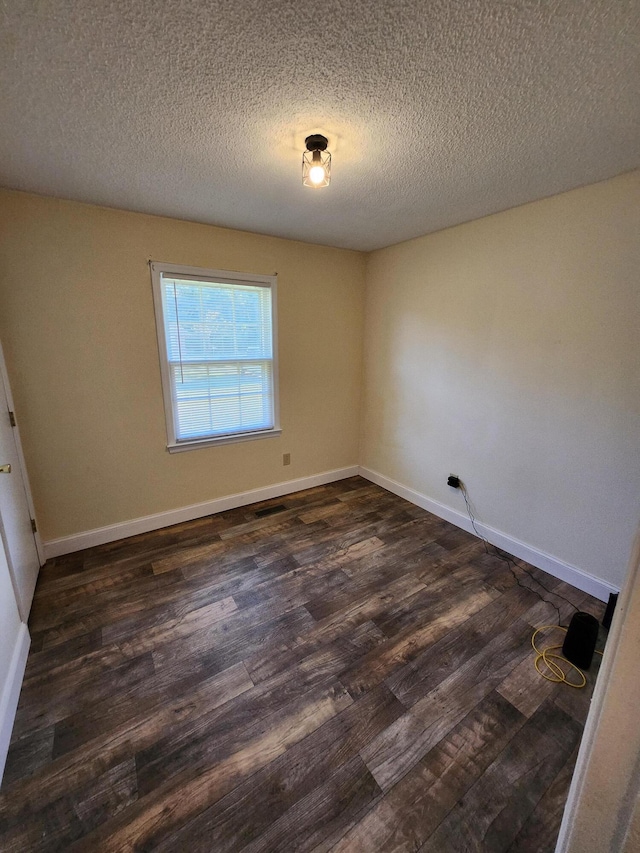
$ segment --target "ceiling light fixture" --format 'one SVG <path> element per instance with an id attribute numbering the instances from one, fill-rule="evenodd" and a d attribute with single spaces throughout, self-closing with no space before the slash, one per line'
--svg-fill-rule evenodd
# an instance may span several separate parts
<path id="1" fill-rule="evenodd" d="M 319 188 L 328 186 L 330 182 L 331 164 L 331 154 L 326 150 L 328 141 L 325 136 L 318 134 L 308 136 L 305 140 L 307 150 L 303 154 L 303 185 L 312 188 Z"/>

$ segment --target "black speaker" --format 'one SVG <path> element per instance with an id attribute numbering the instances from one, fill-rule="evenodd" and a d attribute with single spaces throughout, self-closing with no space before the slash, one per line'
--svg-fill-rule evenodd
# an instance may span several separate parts
<path id="1" fill-rule="evenodd" d="M 597 640 L 599 625 L 598 620 L 590 614 L 578 611 L 573 616 L 566 635 L 562 650 L 563 655 L 572 663 L 582 669 L 589 669 L 591 664 Z"/>

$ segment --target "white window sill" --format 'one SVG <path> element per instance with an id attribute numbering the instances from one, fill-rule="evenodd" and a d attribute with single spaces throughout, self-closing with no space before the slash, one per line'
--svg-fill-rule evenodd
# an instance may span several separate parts
<path id="1" fill-rule="evenodd" d="M 268 430 L 260 431 L 235 435 L 228 435 L 178 442 L 167 445 L 167 448 L 170 453 L 174 453 L 198 449 L 217 445 L 235 443 L 280 436 L 282 432 L 281 427 Z"/>

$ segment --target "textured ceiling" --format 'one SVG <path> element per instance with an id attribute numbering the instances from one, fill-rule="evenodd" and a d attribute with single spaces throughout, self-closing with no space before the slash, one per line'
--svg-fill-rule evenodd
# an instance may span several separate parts
<path id="1" fill-rule="evenodd" d="M 0 184 L 19 189 L 366 251 L 618 174 L 640 165 L 640 3 L 636 0 L 361 0 L 164 0 L 11 0 L 2 6 Z M 303 139 L 314 131 L 326 134 L 333 157 L 333 178 L 329 189 L 309 190 L 301 185 Z"/>

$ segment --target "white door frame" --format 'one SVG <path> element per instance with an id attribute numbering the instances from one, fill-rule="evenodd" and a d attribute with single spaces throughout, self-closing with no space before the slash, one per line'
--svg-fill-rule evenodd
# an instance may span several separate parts
<path id="1" fill-rule="evenodd" d="M 618 601 L 606 645 L 603 660 L 594 691 L 564 812 L 555 853 L 608 853 L 635 850 L 630 834 L 635 808 L 640 812 L 640 775 L 640 739 L 637 726 L 638 702 L 640 698 L 640 677 L 637 664 L 637 652 L 640 636 L 640 526 L 635 540 L 626 581 Z"/>
<path id="2" fill-rule="evenodd" d="M 19 425 L 16 418 L 16 424 L 13 429 L 13 433 L 19 460 L 22 471 L 22 475 L 29 512 L 32 519 L 36 519 L 35 511 L 20 434 Z M 1 341 L 0 344 L 0 379 L 4 386 L 9 411 L 15 414 L 15 407 L 13 399 L 3 351 Z M 34 534 L 34 538 L 40 566 L 44 565 L 46 559 L 39 529 Z"/>

